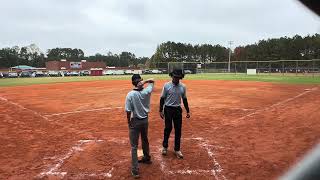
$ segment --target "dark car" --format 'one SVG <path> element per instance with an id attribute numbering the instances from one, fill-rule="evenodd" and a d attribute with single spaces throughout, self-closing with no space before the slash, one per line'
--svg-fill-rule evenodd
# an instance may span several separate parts
<path id="1" fill-rule="evenodd" d="M 90 75 L 90 71 L 85 70 L 80 72 L 80 76 L 89 76 Z"/>
<path id="2" fill-rule="evenodd" d="M 36 71 L 35 73 L 35 77 L 45 77 L 45 74 L 41 71 Z"/>
<path id="3" fill-rule="evenodd" d="M 29 72 L 21 72 L 20 75 L 20 77 L 31 77 L 32 74 Z"/>
<path id="4" fill-rule="evenodd" d="M 8 72 L 2 72 L 2 78 L 8 78 L 9 76 Z"/>

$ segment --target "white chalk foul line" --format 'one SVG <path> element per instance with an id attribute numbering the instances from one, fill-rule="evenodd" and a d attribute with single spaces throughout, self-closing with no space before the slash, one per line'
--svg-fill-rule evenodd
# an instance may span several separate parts
<path id="1" fill-rule="evenodd" d="M 295 96 L 284 100 L 274 104 L 268 107 L 261 109 L 255 111 L 239 118 L 235 120 L 243 120 L 243 119 L 259 113 L 272 109 L 278 106 L 294 100 L 302 96 L 312 92 L 318 89 L 316 86 L 315 88 L 309 89 L 305 89 L 305 91 Z"/>
<path id="2" fill-rule="evenodd" d="M 231 107 L 227 107 L 223 108 L 222 106 L 222 108 L 216 107 L 209 107 L 209 109 L 224 109 L 235 110 L 248 111 L 252 111 L 256 109 L 245 108 L 241 108 Z"/>
<path id="3" fill-rule="evenodd" d="M 100 111 L 106 110 L 117 109 L 122 109 L 123 107 L 107 107 L 103 108 L 90 109 L 86 110 L 79 110 L 67 112 L 60 113 L 56 113 L 52 114 L 44 115 L 46 117 L 58 116 L 62 115 L 73 114 L 85 112 L 89 112 Z"/>
<path id="4" fill-rule="evenodd" d="M 56 164 L 53 165 L 48 169 L 40 173 L 37 177 L 38 178 L 42 178 L 49 175 L 57 176 L 61 178 L 62 178 L 68 173 L 66 172 L 60 172 L 58 171 L 61 166 L 63 165 L 64 161 L 70 158 L 74 154 L 80 151 L 83 151 L 83 149 L 81 148 L 84 144 L 96 142 L 101 142 L 104 140 L 79 140 L 77 144 L 76 144 L 70 149 L 69 149 L 68 153 L 57 159 Z"/>
<path id="5" fill-rule="evenodd" d="M 185 169 L 181 170 L 173 171 L 168 171 L 168 174 L 172 175 L 176 174 L 185 175 L 197 175 L 210 174 L 211 172 L 211 170 L 204 170 L 200 169 L 194 170 Z"/>
<path id="6" fill-rule="evenodd" d="M 198 138 L 189 138 L 195 140 L 200 141 L 200 143 L 198 145 L 203 148 L 207 151 L 209 157 L 213 160 L 214 164 L 213 165 L 213 169 L 210 171 L 215 178 L 217 180 L 222 179 L 227 180 L 227 179 L 222 173 L 223 169 L 215 157 L 215 155 L 211 148 L 212 146 L 213 145 L 209 145 L 209 142 L 200 137 L 196 137 Z"/>
<path id="7" fill-rule="evenodd" d="M 160 170 L 164 173 L 166 173 L 166 168 L 165 170 L 166 165 L 164 161 L 163 160 L 163 159 L 160 154 L 161 152 L 162 147 L 159 146 L 158 148 L 158 152 L 156 152 L 154 157 L 160 164 Z"/>
<path id="8" fill-rule="evenodd" d="M 27 108 L 19 104 L 8 100 L 8 99 L 1 97 L 0 96 L 0 100 L 3 101 L 4 101 L 21 109 L 26 110 L 46 120 L 48 120 L 48 118 L 44 116 L 37 112 Z"/>

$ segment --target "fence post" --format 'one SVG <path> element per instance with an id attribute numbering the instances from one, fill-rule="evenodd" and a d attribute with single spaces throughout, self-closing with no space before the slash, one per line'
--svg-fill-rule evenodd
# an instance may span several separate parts
<path id="1" fill-rule="evenodd" d="M 246 73 L 247 69 L 247 62 L 245 62 L 245 73 L 248 74 Z"/>
<path id="2" fill-rule="evenodd" d="M 282 61 L 282 74 L 284 77 L 284 61 Z"/>
<path id="3" fill-rule="evenodd" d="M 235 61 L 234 63 L 234 68 L 235 74 L 237 74 L 236 63 Z"/>
<path id="4" fill-rule="evenodd" d="M 269 61 L 269 75 L 271 75 L 271 61 Z"/>
<path id="5" fill-rule="evenodd" d="M 315 62 L 313 58 L 312 61 L 312 67 L 313 77 L 314 79 L 315 72 L 315 68 L 314 70 Z"/>
<path id="6" fill-rule="evenodd" d="M 296 77 L 297 75 L 298 71 L 297 73 L 298 69 L 298 61 L 296 61 Z"/>

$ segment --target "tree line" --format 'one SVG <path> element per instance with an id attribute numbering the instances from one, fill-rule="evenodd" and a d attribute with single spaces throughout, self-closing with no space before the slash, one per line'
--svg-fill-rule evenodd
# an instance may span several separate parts
<path id="1" fill-rule="evenodd" d="M 93 61 L 100 61 L 104 62 L 108 66 L 134 67 L 144 67 L 146 61 L 150 59 L 146 57 L 136 57 L 134 53 L 128 52 L 122 52 L 119 54 L 114 54 L 109 52 L 105 55 L 98 53 L 92 56 L 85 56 L 83 50 L 75 48 L 55 48 L 47 50 L 45 54 L 41 52 L 39 48 L 34 44 L 29 45 L 31 46 L 21 47 L 15 46 L 11 48 L 4 48 L 0 49 L 0 68 L 5 68 L 12 67 L 18 65 L 27 65 L 35 67 L 45 67 L 45 62 L 49 61 L 65 59 L 69 61 L 78 62 L 82 60 Z"/>
<path id="2" fill-rule="evenodd" d="M 229 53 L 229 48 L 220 45 L 202 44 L 201 45 L 197 44 L 195 45 L 183 43 L 178 43 L 169 41 L 159 44 L 151 58 L 145 57 L 136 57 L 134 53 L 128 52 L 122 52 L 119 54 L 113 54 L 111 51 L 106 54 L 97 54 L 90 56 L 85 56 L 84 52 L 80 49 L 74 48 L 58 48 L 49 49 L 46 53 L 42 53 L 38 47 L 34 44 L 24 47 L 15 46 L 10 48 L 4 48 L 0 49 L 0 67 L 10 67 L 18 65 L 28 65 L 36 67 L 44 67 L 46 61 L 65 59 L 69 61 L 79 61 L 83 60 L 92 61 L 101 61 L 105 62 L 107 66 L 119 66 L 126 67 L 130 66 L 135 67 L 157 67 L 158 64 L 169 62 L 197 62 L 201 63 L 218 62 L 224 62 L 228 61 Z M 297 60 L 320 59 L 320 34 L 315 34 L 313 35 L 308 35 L 304 37 L 297 35 L 290 37 L 273 38 L 265 40 L 261 40 L 256 43 L 237 47 L 231 52 L 231 61 L 258 61 L 281 60 Z"/>
<path id="3" fill-rule="evenodd" d="M 309 35 L 304 37 L 297 35 L 291 37 L 271 38 L 273 39 L 261 40 L 256 43 L 244 46 L 239 46 L 234 49 L 231 54 L 231 61 L 259 61 L 282 60 L 301 60 L 320 59 L 320 34 L 316 34 L 314 35 Z M 155 66 L 164 62 L 197 62 L 201 63 L 216 62 L 227 62 L 229 57 L 229 48 L 219 45 L 201 44 L 203 45 L 194 45 L 182 43 L 177 43 L 169 41 L 159 45 L 150 60 L 151 66 Z"/>

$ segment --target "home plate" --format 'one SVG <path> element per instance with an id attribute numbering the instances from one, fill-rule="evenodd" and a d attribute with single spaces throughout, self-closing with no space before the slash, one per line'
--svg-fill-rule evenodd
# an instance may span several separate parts
<path id="1" fill-rule="evenodd" d="M 142 149 L 138 149 L 137 152 L 138 157 L 143 157 L 143 150 Z"/>

